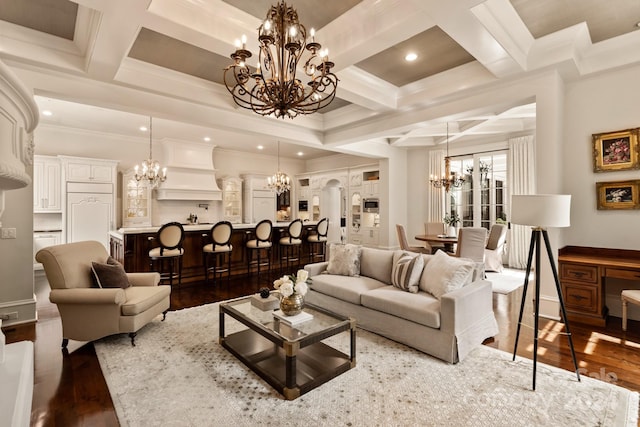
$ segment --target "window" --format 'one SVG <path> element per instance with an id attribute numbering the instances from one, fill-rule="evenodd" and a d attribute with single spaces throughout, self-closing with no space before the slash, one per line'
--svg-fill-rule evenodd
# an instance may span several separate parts
<path id="1" fill-rule="evenodd" d="M 478 154 L 451 159 L 451 171 L 463 176 L 466 182 L 460 187 L 450 189 L 447 210 L 451 215 L 457 213 L 462 220 L 461 227 L 483 227 L 489 229 L 495 223 L 506 223 L 507 199 L 507 152 L 495 152 Z"/>

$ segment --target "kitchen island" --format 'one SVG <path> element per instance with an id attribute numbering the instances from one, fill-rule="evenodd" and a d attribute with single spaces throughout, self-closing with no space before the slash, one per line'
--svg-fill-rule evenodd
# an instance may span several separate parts
<path id="1" fill-rule="evenodd" d="M 145 272 L 152 271 L 148 254 L 150 249 L 157 246 L 156 234 L 161 226 L 149 227 L 124 227 L 110 233 L 110 251 L 112 256 L 124 265 L 126 272 Z M 209 243 L 209 232 L 214 223 L 203 223 L 199 224 L 182 224 L 185 230 L 182 280 L 183 284 L 203 281 L 205 276 L 202 249 L 205 244 Z M 234 229 L 231 240 L 233 248 L 231 272 L 232 276 L 247 274 L 247 261 L 245 247 L 245 242 L 252 237 L 256 224 L 233 224 Z M 280 269 L 278 240 L 285 234 L 290 222 L 274 222 L 272 236 L 272 272 Z M 308 246 L 306 242 L 306 237 L 315 227 L 316 221 L 306 221 L 303 225 L 301 256 L 301 267 L 308 263 Z M 293 275 L 295 271 L 285 272 Z"/>

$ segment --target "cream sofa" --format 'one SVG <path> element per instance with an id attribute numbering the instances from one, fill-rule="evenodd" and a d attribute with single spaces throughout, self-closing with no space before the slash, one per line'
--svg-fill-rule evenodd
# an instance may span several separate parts
<path id="1" fill-rule="evenodd" d="M 42 263 L 51 289 L 49 300 L 56 304 L 60 313 L 63 329 L 63 337 L 62 348 L 66 347 L 69 339 L 81 341 L 90 341 L 113 334 L 129 333 L 133 346 L 136 332 L 160 314 L 165 315 L 169 308 L 171 288 L 167 286 L 158 286 L 161 276 L 157 273 L 125 273 L 130 286 L 126 288 L 119 287 L 97 288 L 92 279 L 92 262 L 106 263 L 109 256 L 103 245 L 96 241 L 84 241 L 46 247 L 38 251 L 35 257 L 38 262 Z"/>
<path id="2" fill-rule="evenodd" d="M 491 283 L 482 279 L 482 272 L 476 267 L 463 287 L 444 294 L 439 299 L 422 290 L 414 294 L 391 285 L 394 251 L 369 248 L 362 248 L 360 258 L 360 274 L 356 276 L 327 274 L 326 270 L 329 262 L 314 263 L 305 266 L 311 281 L 305 301 L 343 315 L 355 318 L 359 327 L 379 334 L 451 363 L 462 361 L 469 352 L 488 338 L 498 334 L 497 323 L 493 312 Z M 418 255 L 424 258 L 425 265 L 443 259 L 432 255 Z M 429 270 L 425 267 L 420 278 L 420 289 L 430 279 L 425 275 Z"/>

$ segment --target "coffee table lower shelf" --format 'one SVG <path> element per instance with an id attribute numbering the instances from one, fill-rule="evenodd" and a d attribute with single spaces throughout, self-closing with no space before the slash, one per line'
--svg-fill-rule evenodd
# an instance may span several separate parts
<path id="1" fill-rule="evenodd" d="M 321 342 L 317 342 L 302 348 L 282 348 L 249 328 L 220 339 L 220 343 L 224 347 L 278 391 L 288 400 L 292 400 L 345 372 L 355 366 L 355 359 L 344 353 Z"/>

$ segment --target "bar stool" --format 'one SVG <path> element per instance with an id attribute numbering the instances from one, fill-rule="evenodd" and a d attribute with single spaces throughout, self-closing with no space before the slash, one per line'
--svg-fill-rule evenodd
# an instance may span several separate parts
<path id="1" fill-rule="evenodd" d="M 259 222 L 256 226 L 253 232 L 255 238 L 247 241 L 245 245 L 247 253 L 247 269 L 248 275 L 250 275 L 252 265 L 255 264 L 257 268 L 258 282 L 260 281 L 260 272 L 261 266 L 268 265 L 268 272 L 271 273 L 271 250 L 272 244 L 271 240 L 272 230 L 272 224 L 271 220 L 266 219 Z M 264 250 L 266 253 L 266 262 L 261 262 L 261 254 Z M 254 254 L 256 254 L 256 259 L 254 262 Z"/>
<path id="2" fill-rule="evenodd" d="M 213 226 L 208 234 L 203 234 L 207 241 L 212 242 L 203 245 L 203 261 L 205 277 L 205 283 L 209 283 L 209 272 L 213 272 L 213 281 L 216 282 L 218 274 L 227 273 L 228 282 L 230 281 L 231 271 L 231 256 L 233 248 L 230 242 L 233 231 L 233 225 L 228 221 L 220 221 Z M 226 257 L 227 267 L 223 269 L 223 266 Z"/>
<path id="3" fill-rule="evenodd" d="M 622 312 L 622 330 L 625 331 L 627 330 L 627 308 L 629 301 L 633 304 L 640 305 L 640 290 L 624 290 L 621 292 Z"/>
<path id="4" fill-rule="evenodd" d="M 287 229 L 286 236 L 281 237 L 279 242 L 281 269 L 282 271 L 282 266 L 283 260 L 286 264 L 287 274 L 293 274 L 289 268 L 291 263 L 296 263 L 296 272 L 300 265 L 300 257 L 302 242 L 301 237 L 303 229 L 303 224 L 301 219 L 296 219 L 290 223 Z"/>
<path id="5" fill-rule="evenodd" d="M 151 271 L 156 271 L 157 266 L 162 280 L 169 280 L 169 284 L 172 286 L 174 277 L 178 279 L 178 285 L 181 285 L 182 273 L 182 257 L 184 253 L 184 249 L 182 246 L 184 238 L 184 228 L 179 222 L 170 222 L 161 226 L 155 238 L 148 239 L 151 240 L 158 239 L 159 247 L 152 248 L 149 252 Z M 176 274 L 175 267 L 177 259 L 178 272 Z M 168 263 L 168 272 L 164 272 Z"/>
<path id="6" fill-rule="evenodd" d="M 316 225 L 314 234 L 312 234 L 307 237 L 307 241 L 309 244 L 309 261 L 314 263 L 316 258 L 321 258 L 322 261 L 325 261 L 326 245 L 327 241 L 328 227 L 328 218 L 324 217 Z"/>

